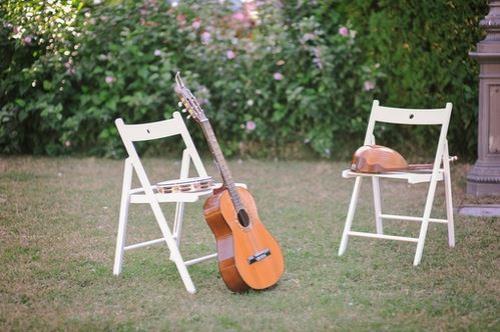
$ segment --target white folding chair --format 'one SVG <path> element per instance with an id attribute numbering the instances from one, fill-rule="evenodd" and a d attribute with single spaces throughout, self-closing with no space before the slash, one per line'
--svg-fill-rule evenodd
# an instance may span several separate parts
<path id="1" fill-rule="evenodd" d="M 447 103 L 445 108 L 439 109 L 404 109 L 379 106 L 379 100 L 374 100 L 364 142 L 365 145 L 375 144 L 375 138 L 373 133 L 376 122 L 412 125 L 440 125 L 441 128 L 432 170 L 427 172 L 393 172 L 373 174 L 355 172 L 347 169 L 341 173 L 344 178 L 356 178 L 338 253 L 339 256 L 345 253 L 349 236 L 354 236 L 412 242 L 416 242 L 417 246 L 413 264 L 415 266 L 420 263 L 422 255 L 429 222 L 444 223 L 448 225 L 448 241 L 450 248 L 455 246 L 453 212 L 448 144 L 446 137 L 453 104 Z M 379 178 L 400 179 L 406 180 L 411 184 L 429 182 L 429 187 L 422 217 L 386 214 L 382 213 Z M 376 233 L 352 231 L 351 227 L 358 199 L 362 179 L 367 177 L 372 178 L 375 217 Z M 384 234 L 382 219 L 410 221 L 421 221 L 419 238 L 388 235 Z M 447 219 L 439 219 L 430 217 L 436 190 L 437 182 L 444 180 Z"/>
<path id="2" fill-rule="evenodd" d="M 195 293 L 196 289 L 187 270 L 187 266 L 217 257 L 216 253 L 189 260 L 184 262 L 179 249 L 184 211 L 184 204 L 188 202 L 195 202 L 202 196 L 212 194 L 212 189 L 194 192 L 160 193 L 156 190 L 156 185 L 151 185 L 134 146 L 134 142 L 153 140 L 181 134 L 185 146 L 181 163 L 180 180 L 189 177 L 189 169 L 192 162 L 199 177 L 206 177 L 207 173 L 204 167 L 190 135 L 182 118 L 178 112 L 174 112 L 172 119 L 162 121 L 140 124 L 125 124 L 121 118 L 117 119 L 115 123 L 126 149 L 128 156 L 125 161 L 119 221 L 113 275 L 119 275 L 122 269 L 123 256 L 125 251 L 159 243 L 166 243 L 170 252 L 170 258 L 176 265 L 186 289 L 189 293 Z M 126 232 L 129 203 L 143 203 L 150 205 L 163 236 L 157 239 L 125 246 Z M 176 207 L 173 228 L 173 232 L 170 230 L 159 204 L 167 202 L 176 203 Z M 132 169 L 137 174 L 141 187 L 132 189 Z"/>

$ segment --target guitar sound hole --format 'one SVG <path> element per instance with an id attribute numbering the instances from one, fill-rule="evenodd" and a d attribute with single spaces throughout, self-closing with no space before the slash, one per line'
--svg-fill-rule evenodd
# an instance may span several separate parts
<path id="1" fill-rule="evenodd" d="M 238 220 L 241 226 L 243 227 L 247 227 L 249 224 L 249 217 L 246 211 L 242 209 L 243 210 L 239 210 L 237 214 Z"/>

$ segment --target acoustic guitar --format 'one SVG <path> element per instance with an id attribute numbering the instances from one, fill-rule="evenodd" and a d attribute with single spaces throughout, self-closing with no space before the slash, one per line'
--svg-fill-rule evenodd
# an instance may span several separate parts
<path id="1" fill-rule="evenodd" d="M 266 229 L 259 218 L 255 202 L 250 192 L 243 188 L 236 186 L 209 121 L 196 99 L 184 84 L 179 73 L 177 73 L 175 90 L 182 103 L 191 116 L 201 127 L 222 178 L 224 186 L 207 199 L 204 205 L 204 217 L 216 239 L 218 259 L 218 265 L 222 278 L 229 289 L 234 292 L 243 292 L 250 288 L 258 290 L 265 289 L 277 283 L 284 271 L 284 261 L 279 244 Z"/>

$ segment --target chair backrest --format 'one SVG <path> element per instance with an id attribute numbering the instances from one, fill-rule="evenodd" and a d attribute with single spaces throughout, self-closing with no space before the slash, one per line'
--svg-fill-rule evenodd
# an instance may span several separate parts
<path id="1" fill-rule="evenodd" d="M 447 143 L 446 138 L 453 104 L 448 102 L 444 108 L 434 109 L 419 109 L 397 108 L 380 106 L 378 100 L 374 100 L 373 103 L 364 143 L 366 145 L 375 144 L 375 141 L 373 133 L 376 122 L 410 125 L 440 125 L 441 129 L 439 138 L 437 145 L 435 164 L 439 162 L 442 157 L 444 147 Z"/>
<path id="2" fill-rule="evenodd" d="M 185 145 L 185 149 L 192 161 L 199 176 L 208 176 L 200 157 L 196 149 L 182 117 L 179 112 L 174 112 L 172 119 L 154 122 L 139 124 L 125 124 L 123 119 L 119 118 L 114 121 L 129 156 L 132 160 L 132 163 L 138 166 L 136 163 L 140 164 L 140 160 L 133 143 L 139 141 L 146 141 L 159 139 L 177 135 L 181 135 Z"/>

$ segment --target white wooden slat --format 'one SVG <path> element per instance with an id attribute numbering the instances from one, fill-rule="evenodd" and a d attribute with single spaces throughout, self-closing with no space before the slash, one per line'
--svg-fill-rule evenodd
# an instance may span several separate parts
<path id="1" fill-rule="evenodd" d="M 176 118 L 171 119 L 143 124 L 124 124 L 122 119 L 116 119 L 117 126 L 119 122 L 123 129 L 120 135 L 125 135 L 129 140 L 133 142 L 140 141 L 144 141 L 158 139 L 181 134 L 180 129 L 178 128 L 182 128 L 179 124 L 179 120 L 180 119 Z"/>
<path id="2" fill-rule="evenodd" d="M 404 109 L 380 106 L 374 108 L 373 119 L 377 122 L 381 122 L 398 124 L 417 125 L 442 125 L 443 123 L 447 123 L 450 115 L 448 110 L 446 108 L 440 109 Z"/>
<path id="3" fill-rule="evenodd" d="M 418 238 L 404 237 L 400 236 L 396 236 L 380 234 L 361 232 L 354 231 L 350 231 L 349 230 L 348 235 L 353 236 L 364 237 L 381 239 L 394 240 L 410 242 L 418 242 Z"/>
<path id="4" fill-rule="evenodd" d="M 124 250 L 129 250 L 143 247 L 160 243 L 165 243 L 165 238 L 161 238 L 153 240 L 138 243 L 126 246 L 125 248 L 124 246 Z"/>
<path id="5" fill-rule="evenodd" d="M 173 202 L 194 202 L 198 201 L 199 197 L 211 194 L 214 191 L 210 190 L 202 191 L 194 193 L 184 193 L 162 194 L 155 194 L 156 200 L 160 203 Z M 130 203 L 149 203 L 149 200 L 146 194 L 134 194 L 130 196 Z"/>
<path id="6" fill-rule="evenodd" d="M 366 173 L 354 172 L 349 169 L 347 169 L 342 172 L 342 178 L 351 178 L 359 176 L 366 177 L 374 177 L 394 179 L 400 179 L 407 180 L 409 184 L 413 184 L 425 182 L 429 182 L 431 178 L 432 173 L 421 173 L 401 172 L 379 173 Z M 443 174 L 442 170 L 438 170 L 437 182 L 443 180 Z"/>
<path id="7" fill-rule="evenodd" d="M 186 266 L 188 266 L 202 262 L 207 260 L 216 258 L 217 257 L 217 253 L 213 253 L 215 254 L 212 254 L 204 256 L 190 260 L 184 262 Z"/>
<path id="8" fill-rule="evenodd" d="M 381 214 L 382 219 L 396 220 L 413 221 L 421 221 L 424 219 L 421 217 L 405 216 L 401 215 Z M 448 223 L 448 220 L 444 219 L 434 218 L 429 218 L 429 222 L 442 223 Z"/>
<path id="9" fill-rule="evenodd" d="M 156 239 L 142 242 L 134 244 L 124 247 L 125 252 L 126 251 L 139 248 L 148 246 L 161 243 L 165 243 L 165 238 L 158 238 L 160 239 Z M 185 261 L 184 264 L 187 266 L 193 265 L 207 260 L 213 259 L 217 257 L 217 253 L 207 255 L 203 256 L 193 259 Z"/>

